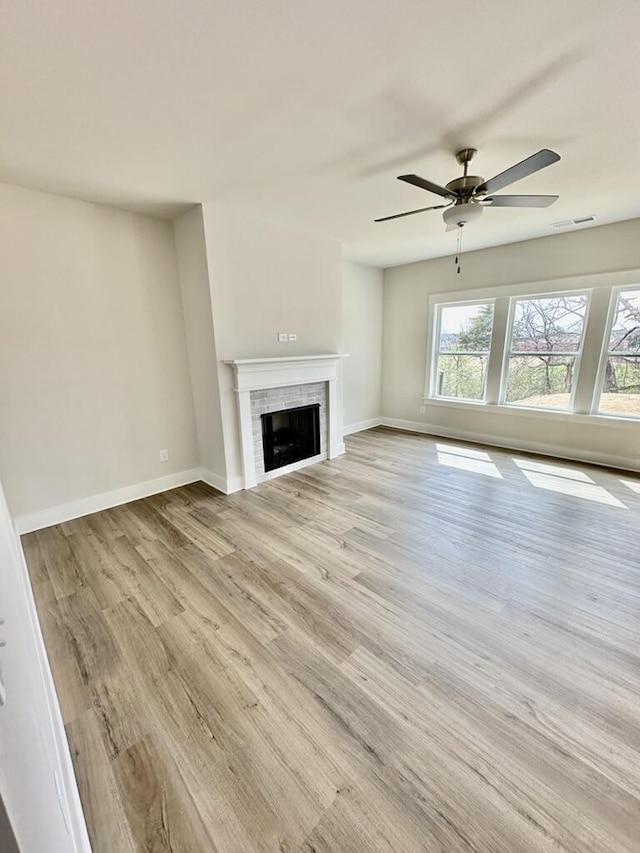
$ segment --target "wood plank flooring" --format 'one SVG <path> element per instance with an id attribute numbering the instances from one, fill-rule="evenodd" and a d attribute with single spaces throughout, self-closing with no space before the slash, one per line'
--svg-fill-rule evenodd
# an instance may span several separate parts
<path id="1" fill-rule="evenodd" d="M 632 475 L 379 429 L 348 438 L 346 455 L 227 497 L 199 483 L 31 534 L 23 541 L 95 853 L 369 853 L 638 853 L 640 849 L 640 480 Z"/>

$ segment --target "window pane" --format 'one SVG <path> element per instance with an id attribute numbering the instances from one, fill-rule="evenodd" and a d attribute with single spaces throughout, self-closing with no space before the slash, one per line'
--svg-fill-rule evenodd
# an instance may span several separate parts
<path id="1" fill-rule="evenodd" d="M 485 385 L 488 356 L 440 354 L 438 358 L 436 377 L 435 395 L 439 396 L 468 399 L 483 399 Z"/>
<path id="2" fill-rule="evenodd" d="M 506 397 L 506 402 L 526 406 L 560 409 L 569 409 L 570 396 L 574 380 L 575 366 L 575 357 L 571 355 L 539 355 L 510 356 Z"/>
<path id="3" fill-rule="evenodd" d="M 572 295 L 516 300 L 515 305 L 511 344 L 511 352 L 575 352 L 579 350 L 584 323 L 587 301 L 586 295 Z"/>
<path id="4" fill-rule="evenodd" d="M 439 350 L 447 352 L 451 351 L 462 352 L 488 352 L 490 347 L 493 317 L 493 303 L 480 303 L 478 304 L 466 304 L 446 306 L 442 307 L 440 315 L 440 329 Z"/>
<path id="5" fill-rule="evenodd" d="M 640 354 L 640 290 L 636 291 L 625 291 L 618 294 L 615 313 L 610 336 L 608 348 L 610 352 L 633 353 Z"/>
<path id="6" fill-rule="evenodd" d="M 603 413 L 612 413 L 633 416 L 640 416 L 640 356 L 610 356 L 607 360 L 599 411 Z"/>

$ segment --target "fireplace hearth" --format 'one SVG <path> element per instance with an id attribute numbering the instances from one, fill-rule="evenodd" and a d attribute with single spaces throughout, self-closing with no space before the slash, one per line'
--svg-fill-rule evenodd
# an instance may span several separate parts
<path id="1" fill-rule="evenodd" d="M 320 404 L 287 409 L 261 415 L 262 427 L 262 439 L 265 473 L 320 454 Z"/>

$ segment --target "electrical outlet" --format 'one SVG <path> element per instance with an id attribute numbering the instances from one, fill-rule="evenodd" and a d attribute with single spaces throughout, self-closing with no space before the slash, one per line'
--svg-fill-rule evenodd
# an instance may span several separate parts
<path id="1" fill-rule="evenodd" d="M 167 449 L 161 449 L 159 452 L 159 457 L 161 462 L 167 462 L 169 458 L 169 453 Z"/>
<path id="2" fill-rule="evenodd" d="M 283 343 L 283 342 L 287 342 L 288 338 L 288 337 L 287 333 L 278 333 L 277 338 L 278 342 Z"/>
<path id="3" fill-rule="evenodd" d="M 424 414 L 426 410 L 424 405 L 422 405 L 419 410 L 420 414 Z"/>
<path id="4" fill-rule="evenodd" d="M 295 333 L 289 333 L 288 336 L 288 340 L 289 342 L 293 342 L 297 341 L 297 334 Z"/>

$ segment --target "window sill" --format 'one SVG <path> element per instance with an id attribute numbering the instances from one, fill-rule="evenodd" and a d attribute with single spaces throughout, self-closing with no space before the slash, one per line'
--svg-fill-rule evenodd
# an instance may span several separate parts
<path id="1" fill-rule="evenodd" d="M 580 414 L 563 410 L 558 410 L 519 406 L 504 404 L 491 404 L 481 401 L 423 397 L 424 406 L 431 406 L 466 410 L 473 409 L 482 409 L 489 413 L 500 413 L 510 415 L 538 418 L 584 424 L 623 428 L 640 429 L 640 418 L 632 418 L 621 415 L 599 414 Z"/>

